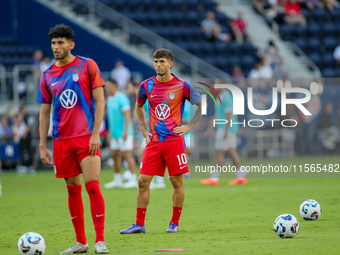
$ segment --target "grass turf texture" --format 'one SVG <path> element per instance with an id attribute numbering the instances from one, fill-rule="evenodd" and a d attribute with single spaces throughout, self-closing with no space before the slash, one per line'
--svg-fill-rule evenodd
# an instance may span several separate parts
<path id="1" fill-rule="evenodd" d="M 184 181 L 186 195 L 178 233 L 170 234 L 165 232 L 172 215 L 172 190 L 170 182 L 166 180 L 167 187 L 163 190 L 152 190 L 146 218 L 146 234 L 120 235 L 119 230 L 129 227 L 135 221 L 136 203 L 136 189 L 102 189 L 106 204 L 106 241 L 111 254 L 150 254 L 159 249 L 186 249 L 180 253 L 191 254 L 306 254 L 339 254 L 340 210 L 339 194 L 340 190 L 340 179 L 265 179 L 251 178 L 246 186 L 227 186 L 228 179 L 221 179 L 218 187 L 202 187 L 197 179 L 192 178 Z M 56 179 L 51 171 L 42 171 L 34 175 L 18 176 L 14 172 L 2 173 L 0 177 L 3 188 L 3 195 L 0 199 L 0 255 L 13 255 L 18 254 L 16 246 L 19 237 L 29 231 L 40 233 L 45 239 L 47 245 L 46 254 L 57 254 L 76 241 L 67 205 L 67 191 L 63 180 Z M 273 223 L 276 217 L 284 213 L 291 213 L 299 219 L 300 227 L 298 235 L 292 239 L 281 239 L 273 232 Z M 320 203 L 322 210 L 320 219 L 313 221 L 304 221 L 299 214 L 299 206 L 305 199 L 315 199 Z M 94 244 L 95 236 L 90 211 L 88 196 L 83 186 L 83 194 L 87 239 L 90 246 L 90 254 L 94 254 Z M 306 157 L 293 159 L 296 163 L 336 163 L 337 157 Z M 100 177 L 101 185 L 112 180 L 112 170 L 103 169 Z M 265 160 L 266 163 L 281 164 L 287 163 L 291 159 Z M 263 160 L 247 162 L 253 165 L 263 163 Z"/>

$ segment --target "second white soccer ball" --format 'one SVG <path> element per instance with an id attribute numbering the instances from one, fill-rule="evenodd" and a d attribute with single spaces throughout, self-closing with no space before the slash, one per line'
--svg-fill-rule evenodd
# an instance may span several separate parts
<path id="1" fill-rule="evenodd" d="M 34 232 L 28 232 L 20 237 L 18 241 L 18 246 L 17 244 L 18 250 L 20 255 L 43 255 L 45 252 L 46 246 L 44 238 L 39 234 Z"/>
<path id="2" fill-rule="evenodd" d="M 275 219 L 273 226 L 275 232 L 279 237 L 284 238 L 292 238 L 297 235 L 297 234 L 299 230 L 299 223 L 296 217 L 291 214 L 282 214 Z"/>
<path id="3" fill-rule="evenodd" d="M 306 220 L 315 220 L 319 218 L 321 214 L 321 209 L 320 204 L 316 201 L 312 199 L 308 199 L 301 204 L 299 210 L 301 217 Z"/>

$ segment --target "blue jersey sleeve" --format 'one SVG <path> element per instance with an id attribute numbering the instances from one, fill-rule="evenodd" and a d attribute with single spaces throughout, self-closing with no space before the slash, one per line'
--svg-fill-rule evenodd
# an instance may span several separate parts
<path id="1" fill-rule="evenodd" d="M 137 103 L 141 105 L 144 105 L 146 100 L 147 100 L 147 97 L 145 89 L 145 82 L 142 82 L 139 88 L 137 96 Z"/>
<path id="2" fill-rule="evenodd" d="M 185 99 L 186 99 L 193 105 L 200 101 L 201 97 L 201 96 L 191 84 L 185 81 L 184 83 L 183 90 L 183 95 Z"/>

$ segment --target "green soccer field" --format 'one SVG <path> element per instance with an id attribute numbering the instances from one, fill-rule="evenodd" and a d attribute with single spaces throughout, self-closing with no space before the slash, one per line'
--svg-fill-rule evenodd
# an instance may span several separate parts
<path id="1" fill-rule="evenodd" d="M 151 198 L 146 217 L 146 234 L 120 235 L 119 230 L 130 226 L 135 221 L 136 203 L 136 189 L 102 189 L 106 204 L 106 241 L 111 254 L 151 254 L 158 249 L 184 249 L 183 254 L 323 254 L 339 254 L 340 212 L 340 179 L 297 178 L 293 179 L 273 178 L 269 179 L 249 178 L 247 185 L 229 187 L 226 182 L 231 179 L 221 179 L 219 187 L 202 187 L 197 178 L 185 179 L 185 200 L 178 233 L 170 234 L 165 232 L 172 215 L 172 189 L 168 180 L 166 190 L 151 190 Z M 46 254 L 57 254 L 76 241 L 67 205 L 67 191 L 63 180 L 56 179 L 52 171 L 42 171 L 35 175 L 19 176 L 13 172 L 3 172 L 0 176 L 4 194 L 0 199 L 0 255 L 17 255 L 17 241 L 22 234 L 31 231 L 40 233 L 45 239 L 47 245 Z M 292 239 L 281 239 L 273 232 L 273 223 L 276 217 L 284 213 L 290 213 L 296 216 L 301 224 L 298 235 Z M 313 221 L 304 221 L 299 214 L 299 206 L 305 199 L 316 199 L 323 209 L 320 219 Z M 91 218 L 89 200 L 84 187 L 83 190 L 87 239 L 90 246 L 90 254 L 94 254 L 94 231 Z M 336 163 L 339 157 L 306 157 L 293 159 L 297 164 L 312 163 Z M 104 168 L 101 175 L 101 184 L 112 180 L 112 171 Z M 248 161 L 243 164 L 260 164 L 264 162 L 275 164 L 287 163 L 287 159 L 280 160 Z"/>

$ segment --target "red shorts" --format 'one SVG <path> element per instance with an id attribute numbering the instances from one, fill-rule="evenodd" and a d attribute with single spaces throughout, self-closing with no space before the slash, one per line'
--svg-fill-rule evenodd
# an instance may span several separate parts
<path id="1" fill-rule="evenodd" d="M 65 178 L 74 176 L 78 175 L 82 173 L 80 166 L 80 162 L 85 158 L 92 155 L 89 152 L 89 141 L 92 135 L 88 135 L 84 136 L 78 137 L 68 139 L 54 140 L 53 147 L 54 169 L 56 178 Z M 96 155 L 100 156 L 100 149 L 98 149 Z"/>
<path id="2" fill-rule="evenodd" d="M 168 167 L 168 171 L 170 176 L 179 174 L 189 172 L 185 147 L 184 138 L 166 142 L 155 142 L 151 141 L 146 145 L 141 164 L 140 169 L 140 174 L 164 176 L 165 168 Z"/>

